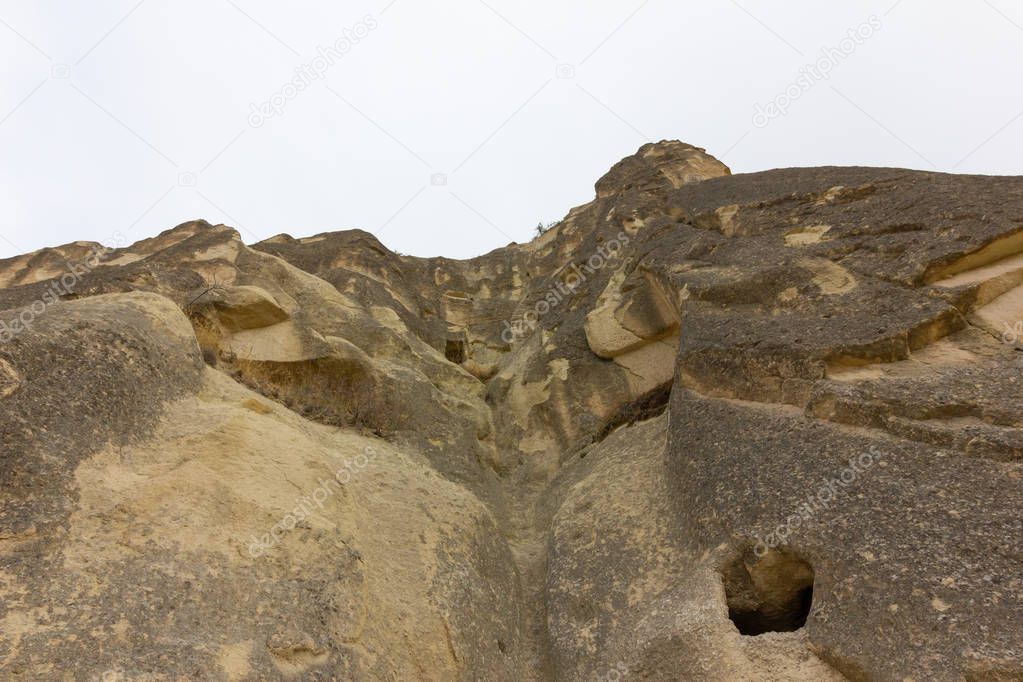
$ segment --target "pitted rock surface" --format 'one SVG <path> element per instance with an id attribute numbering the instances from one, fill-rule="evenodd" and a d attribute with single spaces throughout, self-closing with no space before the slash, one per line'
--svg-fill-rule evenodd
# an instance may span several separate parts
<path id="1" fill-rule="evenodd" d="M 617 163 L 596 185 L 596 197 L 528 244 L 512 244 L 467 261 L 399 255 L 359 230 L 244 244 L 234 229 L 197 220 L 126 247 L 77 242 L 0 262 L 0 679 L 423 680 L 1023 680 L 1023 355 L 1023 178 L 948 175 L 893 169 L 826 167 L 734 175 L 702 148 L 661 141 Z"/>

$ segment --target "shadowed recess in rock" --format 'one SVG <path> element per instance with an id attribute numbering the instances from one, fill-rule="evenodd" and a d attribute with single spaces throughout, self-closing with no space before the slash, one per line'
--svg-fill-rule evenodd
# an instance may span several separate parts
<path id="1" fill-rule="evenodd" d="M 742 635 L 754 636 L 769 632 L 793 632 L 803 627 L 811 610 L 813 598 L 814 572 L 811 566 L 800 558 L 786 552 L 771 551 L 754 563 L 738 562 L 729 567 L 723 574 L 730 618 Z"/>

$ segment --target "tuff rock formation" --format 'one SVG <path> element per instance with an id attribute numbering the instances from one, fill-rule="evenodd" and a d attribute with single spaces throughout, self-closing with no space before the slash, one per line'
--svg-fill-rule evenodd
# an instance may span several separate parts
<path id="1" fill-rule="evenodd" d="M 789 169 L 737 176 L 702 150 L 675 141 L 644 146 L 597 182 L 597 197 L 528 245 L 513 244 L 469 261 L 401 256 L 361 230 L 297 239 L 284 235 L 247 247 L 232 228 L 196 221 L 120 249 L 81 242 L 0 262 L 0 678 L 7 680 L 964 680 L 1023 680 L 1023 354 L 1023 180 L 863 168 Z"/>

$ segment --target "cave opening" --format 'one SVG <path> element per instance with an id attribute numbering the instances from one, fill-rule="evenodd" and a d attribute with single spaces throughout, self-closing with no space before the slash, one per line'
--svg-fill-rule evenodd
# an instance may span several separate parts
<path id="1" fill-rule="evenodd" d="M 445 355 L 448 361 L 457 364 L 462 364 L 466 358 L 466 350 L 464 341 L 457 339 L 450 339 L 446 341 L 445 351 Z"/>
<path id="2" fill-rule="evenodd" d="M 814 570 L 808 562 L 788 551 L 769 550 L 765 555 L 751 562 L 741 559 L 728 566 L 722 574 L 725 588 L 729 617 L 742 635 L 754 636 L 770 632 L 791 632 L 801 629 L 806 623 L 813 605 Z"/>

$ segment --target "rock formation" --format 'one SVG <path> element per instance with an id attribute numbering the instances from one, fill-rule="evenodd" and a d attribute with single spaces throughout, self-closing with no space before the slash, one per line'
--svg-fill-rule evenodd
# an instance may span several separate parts
<path id="1" fill-rule="evenodd" d="M 247 247 L 233 228 L 196 221 L 115 250 L 83 242 L 0 261 L 0 674 L 3 680 L 916 680 L 1023 680 L 1023 354 L 1023 179 L 864 168 L 788 169 L 736 176 L 702 149 L 662 141 L 618 163 L 596 184 L 596 197 L 529 244 L 513 244 L 468 261 L 400 256 L 363 231 L 275 238 Z"/>

